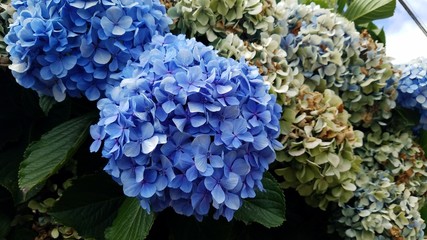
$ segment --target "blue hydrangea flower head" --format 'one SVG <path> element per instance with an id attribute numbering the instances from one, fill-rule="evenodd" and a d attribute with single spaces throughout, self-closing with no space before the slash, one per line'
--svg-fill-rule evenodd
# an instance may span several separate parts
<path id="1" fill-rule="evenodd" d="M 63 101 L 67 94 L 74 97 L 84 95 L 90 100 L 96 100 L 103 96 L 105 89 L 118 84 L 110 76 L 119 72 L 126 66 L 127 61 L 137 59 L 142 50 L 144 44 L 151 40 L 152 36 L 156 33 L 163 34 L 169 31 L 168 25 L 172 21 L 165 15 L 165 7 L 157 0 L 138 0 L 134 1 L 116 0 L 91 1 L 75 0 L 51 0 L 47 1 L 33 0 L 13 0 L 12 4 L 17 10 L 9 32 L 5 38 L 12 63 L 10 67 L 18 83 L 27 88 L 32 88 L 40 94 L 54 96 L 57 101 Z"/>
<path id="2" fill-rule="evenodd" d="M 242 199 L 255 197 L 255 189 L 262 189 L 261 179 L 268 166 L 276 157 L 275 150 L 282 146 L 275 138 L 279 135 L 279 119 L 281 115 L 281 108 L 276 102 L 276 98 L 268 93 L 269 87 L 265 84 L 256 67 L 249 66 L 246 63 L 220 57 L 212 49 L 192 39 L 186 39 L 184 35 L 178 36 L 167 34 L 154 36 L 152 42 L 146 45 L 138 61 L 130 62 L 123 70 L 120 76 L 121 84 L 107 91 L 107 98 L 99 99 L 100 120 L 90 131 L 94 140 L 90 151 L 97 151 L 102 145 L 102 155 L 110 160 L 105 169 L 123 188 L 126 195 L 139 198 L 143 209 L 158 211 L 170 206 L 178 213 L 186 215 L 193 215 L 200 220 L 213 208 L 215 217 L 224 216 L 230 221 L 233 217 L 234 213 L 242 204 Z"/>
<path id="3" fill-rule="evenodd" d="M 418 128 L 427 129 L 427 59 L 423 58 L 419 58 L 412 61 L 403 69 L 401 78 L 398 83 L 398 88 L 397 86 L 398 93 L 397 104 L 404 108 L 415 110 L 419 112 L 421 116 Z"/>

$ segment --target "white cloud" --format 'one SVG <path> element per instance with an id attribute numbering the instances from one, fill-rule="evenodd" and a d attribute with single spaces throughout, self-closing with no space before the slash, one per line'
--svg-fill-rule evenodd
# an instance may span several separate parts
<path id="1" fill-rule="evenodd" d="M 386 47 L 387 55 L 394 58 L 393 63 L 400 64 L 409 62 L 409 61 L 418 57 L 427 57 L 427 38 L 413 22 L 407 21 L 404 23 L 394 27 L 394 31 L 386 31 L 387 43 Z"/>
<path id="2" fill-rule="evenodd" d="M 398 2 L 394 16 L 388 19 L 377 21 L 376 22 L 380 27 L 384 25 L 387 41 L 387 55 L 394 58 L 393 62 L 397 64 L 406 63 L 418 57 L 427 57 L 427 38 L 418 27 L 401 5 Z M 427 0 L 422 0 L 410 1 L 406 0 L 406 1 L 419 18 L 425 25 L 427 22 L 427 13 L 422 11 L 427 5 Z"/>

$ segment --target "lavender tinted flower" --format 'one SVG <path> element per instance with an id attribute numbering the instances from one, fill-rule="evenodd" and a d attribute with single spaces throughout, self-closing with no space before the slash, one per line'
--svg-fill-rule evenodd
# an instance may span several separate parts
<path id="1" fill-rule="evenodd" d="M 12 5 L 17 9 L 11 29 L 5 38 L 12 63 L 10 67 L 18 83 L 27 88 L 32 88 L 40 94 L 54 96 L 57 101 L 63 101 L 67 95 L 74 97 L 83 95 L 90 100 L 96 100 L 103 96 L 104 89 L 118 84 L 110 77 L 124 68 L 128 60 L 133 60 L 137 59 L 142 50 L 142 46 L 150 40 L 155 33 L 163 34 L 168 31 L 168 25 L 172 22 L 165 14 L 165 8 L 158 0 L 148 1 L 137 0 L 130 3 L 117 0 L 111 1 L 82 1 L 78 0 L 36 1 L 22 1 L 14 0 Z"/>
<path id="2" fill-rule="evenodd" d="M 245 63 L 217 56 L 211 47 L 207 47 L 193 39 L 188 40 L 182 35 L 176 36 L 168 34 L 164 36 L 155 36 L 137 62 L 129 63 L 123 71 L 120 85 L 111 89 L 107 93 L 108 98 L 104 98 L 99 101 L 100 117 L 99 123 L 91 128 L 91 134 L 95 141 L 91 147 L 91 151 L 97 151 L 103 141 L 102 154 L 110 160 L 105 169 L 117 181 L 122 184 L 126 195 L 139 198 L 144 209 L 158 211 L 170 206 L 178 213 L 186 215 L 193 215 L 199 220 L 208 213 L 212 206 L 215 211 L 214 217 L 224 216 L 231 221 L 235 211 L 242 205 L 242 199 L 255 196 L 255 189 L 262 189 L 261 179 L 268 166 L 275 158 L 275 149 L 282 147 L 275 139 L 279 133 L 280 106 L 275 103 L 276 98 L 268 93 L 269 88 L 263 81 L 256 68 L 249 66 Z"/>

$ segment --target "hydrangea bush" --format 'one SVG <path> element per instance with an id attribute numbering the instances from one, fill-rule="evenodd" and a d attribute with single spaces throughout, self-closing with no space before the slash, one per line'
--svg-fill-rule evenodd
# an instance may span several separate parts
<path id="1" fill-rule="evenodd" d="M 74 97 L 83 95 L 90 100 L 97 100 L 102 96 L 103 91 L 110 86 L 118 85 L 111 77 L 112 74 L 120 72 L 126 65 L 127 61 L 137 59 L 142 52 L 143 45 L 156 33 L 162 34 L 169 31 L 168 25 L 172 22 L 165 14 L 165 7 L 156 0 L 152 1 L 84 1 L 78 0 L 42 1 L 30 0 L 28 1 L 14 1 L 13 5 L 17 10 L 9 32 L 5 38 L 12 63 L 10 67 L 18 83 L 24 87 L 33 89 L 42 95 L 54 96 L 57 101 L 63 101 L 67 94 Z"/>
<path id="2" fill-rule="evenodd" d="M 279 133 L 280 106 L 275 103 L 275 97 L 268 93 L 268 87 L 263 81 L 256 67 L 251 67 L 244 63 L 218 57 L 211 47 L 207 47 L 193 39 L 188 40 L 182 35 L 177 36 L 168 34 L 164 36 L 155 36 L 137 62 L 130 64 L 124 69 L 120 86 L 113 88 L 106 98 L 99 100 L 100 121 L 91 127 L 91 134 L 95 141 L 90 149 L 96 151 L 103 140 L 103 156 L 110 160 L 105 170 L 122 185 L 126 195 L 140 199 L 142 207 L 147 210 L 160 211 L 169 206 L 173 207 L 176 212 L 186 215 L 193 215 L 200 219 L 209 212 L 211 205 L 215 210 L 214 217 L 225 216 L 230 222 L 234 213 L 242 204 L 242 199 L 255 197 L 255 189 L 263 189 L 261 180 L 270 163 L 275 159 L 275 150 L 282 146 L 276 139 Z"/>

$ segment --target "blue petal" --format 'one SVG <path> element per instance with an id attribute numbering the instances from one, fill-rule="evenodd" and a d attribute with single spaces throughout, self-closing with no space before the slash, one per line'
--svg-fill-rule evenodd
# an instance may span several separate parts
<path id="1" fill-rule="evenodd" d="M 87 43 L 87 41 L 83 38 L 81 42 L 80 48 L 80 52 L 82 56 L 82 57 L 86 58 L 90 57 L 93 53 L 95 49 L 94 48 L 92 44 Z"/>
<path id="2" fill-rule="evenodd" d="M 191 125 L 194 127 L 199 127 L 206 123 L 206 118 L 202 116 L 194 116 L 190 118 Z"/>
<path id="3" fill-rule="evenodd" d="M 193 57 L 191 53 L 188 49 L 182 48 L 178 51 L 177 57 L 176 57 L 180 64 L 186 66 L 190 65 L 193 61 Z"/>
<path id="4" fill-rule="evenodd" d="M 151 138 L 154 134 L 154 127 L 151 123 L 147 122 L 144 122 L 140 127 L 142 132 L 141 139 L 146 140 L 144 139 Z"/>
<path id="5" fill-rule="evenodd" d="M 162 107 L 167 114 L 168 114 L 174 110 L 175 110 L 176 106 L 176 104 L 172 101 L 167 101 L 163 103 L 162 106 Z"/>
<path id="6" fill-rule="evenodd" d="M 195 181 L 193 180 L 197 179 L 198 175 L 198 171 L 197 171 L 196 167 L 192 166 L 194 167 L 190 167 L 186 172 L 186 176 L 189 181 Z"/>
<path id="7" fill-rule="evenodd" d="M 213 199 L 219 204 L 223 203 L 225 200 L 225 194 L 222 188 L 220 187 L 222 186 L 216 185 L 212 191 L 211 194 Z"/>
<path id="8" fill-rule="evenodd" d="M 134 197 L 138 196 L 141 190 L 141 185 L 140 183 L 136 183 L 134 184 L 126 184 L 123 186 L 123 190 L 125 195 L 130 197 Z"/>
<path id="9" fill-rule="evenodd" d="M 194 159 L 195 161 L 195 165 L 198 171 L 203 172 L 205 172 L 207 168 L 207 160 L 206 156 L 200 155 L 196 155 Z"/>
<path id="10" fill-rule="evenodd" d="M 233 123 L 233 131 L 235 134 L 239 134 L 247 132 L 247 124 L 245 120 L 241 118 L 234 120 Z"/>
<path id="11" fill-rule="evenodd" d="M 239 209 L 241 205 L 241 201 L 239 196 L 235 194 L 231 193 L 227 193 L 225 201 L 225 205 L 229 208 L 233 210 L 237 210 Z"/>
<path id="12" fill-rule="evenodd" d="M 141 188 L 140 195 L 145 198 L 149 198 L 153 196 L 156 192 L 156 188 L 155 184 L 144 184 Z"/>
<path id="13" fill-rule="evenodd" d="M 99 149 L 101 145 L 101 141 L 99 140 L 95 140 L 90 146 L 90 152 L 97 152 Z"/>
<path id="14" fill-rule="evenodd" d="M 133 21 L 132 17 L 128 16 L 124 16 L 119 20 L 118 24 L 119 26 L 125 29 L 127 29 L 132 25 Z"/>
<path id="15" fill-rule="evenodd" d="M 247 175 L 250 171 L 250 166 L 244 159 L 240 158 L 237 158 L 233 163 L 231 167 L 232 172 L 233 172 L 239 175 L 243 176 Z"/>
<path id="16" fill-rule="evenodd" d="M 168 72 L 168 70 L 164 64 L 163 61 L 159 60 L 154 60 L 153 63 L 153 70 L 155 74 L 162 76 L 162 75 L 166 75 Z M 173 78 L 168 78 L 167 82 L 168 81 L 170 81 L 169 79 L 173 80 Z M 170 92 L 175 94 L 177 93 L 175 92 Z M 165 90 L 167 91 L 166 88 Z"/>
<path id="17" fill-rule="evenodd" d="M 224 162 L 222 158 L 221 157 L 217 155 L 214 155 L 210 157 L 210 163 L 212 167 L 217 168 L 222 168 L 224 166 Z"/>
<path id="18" fill-rule="evenodd" d="M 120 36 L 126 33 L 126 30 L 120 26 L 114 26 L 112 30 L 112 33 L 117 36 Z"/>
<path id="19" fill-rule="evenodd" d="M 218 93 L 221 94 L 225 94 L 231 91 L 234 88 L 230 85 L 217 85 L 216 88 Z"/>
<path id="20" fill-rule="evenodd" d="M 123 154 L 128 157 L 135 157 L 139 155 L 141 151 L 140 145 L 141 146 L 138 142 L 127 142 L 123 147 Z"/>
<path id="21" fill-rule="evenodd" d="M 42 67 L 40 70 L 40 77 L 41 75 L 42 79 L 47 80 L 49 80 L 53 78 L 53 75 L 49 67 Z"/>
<path id="22" fill-rule="evenodd" d="M 229 190 L 233 190 L 238 184 L 240 180 L 240 176 L 235 173 L 231 172 L 230 171 L 228 178 L 225 178 L 221 179 L 221 184 L 225 189 Z"/>
<path id="23" fill-rule="evenodd" d="M 156 182 L 156 190 L 159 191 L 163 191 L 167 186 L 169 182 L 167 178 L 168 177 L 163 176 L 159 176 L 159 177 Z"/>
<path id="24" fill-rule="evenodd" d="M 67 56 L 62 59 L 62 62 L 65 69 L 68 70 L 72 69 L 76 64 L 77 62 L 77 57 L 74 55 L 69 55 L 71 56 Z"/>
<path id="25" fill-rule="evenodd" d="M 50 66 L 50 69 L 53 74 L 56 75 L 60 75 L 64 70 L 64 68 L 61 61 L 57 61 L 53 62 Z"/>
<path id="26" fill-rule="evenodd" d="M 85 96 L 91 101 L 92 101 L 96 100 L 100 98 L 101 94 L 97 87 L 93 86 L 89 88 L 85 91 Z"/>
<path id="27" fill-rule="evenodd" d="M 253 135 L 248 132 L 244 132 L 246 133 L 239 134 L 238 137 L 241 140 L 247 142 L 253 142 L 254 140 Z"/>
<path id="28" fill-rule="evenodd" d="M 217 184 L 218 186 L 218 184 L 217 180 L 211 177 L 207 177 L 206 179 L 205 177 L 204 184 L 207 190 L 212 191 Z"/>
<path id="29" fill-rule="evenodd" d="M 124 13 L 123 13 L 122 9 L 116 6 L 114 6 L 109 8 L 108 8 L 106 12 L 106 17 L 112 21 L 114 23 L 118 23 L 121 18 L 122 17 Z"/>
<path id="30" fill-rule="evenodd" d="M 105 127 L 105 132 L 110 135 L 111 138 L 117 138 L 121 136 L 123 132 L 123 128 L 118 124 L 117 123 L 113 123 Z"/>
<path id="31" fill-rule="evenodd" d="M 112 56 L 111 55 L 109 52 L 101 48 L 98 48 L 95 53 L 94 57 L 94 61 L 99 64 L 103 64 L 102 65 L 106 64 L 110 61 Z"/>
<path id="32" fill-rule="evenodd" d="M 145 154 L 151 153 L 157 146 L 159 142 L 159 140 L 158 136 L 154 136 L 150 138 L 143 141 L 142 141 L 141 145 L 142 149 L 142 152 Z"/>
<path id="33" fill-rule="evenodd" d="M 268 147 L 270 142 L 266 135 L 262 134 L 258 134 L 260 135 L 255 136 L 253 141 L 252 144 L 255 149 L 259 151 L 267 147 L 267 145 Z"/>
<path id="34" fill-rule="evenodd" d="M 188 106 L 191 113 L 204 113 L 205 111 L 204 104 L 196 102 L 188 102 Z"/>
<path id="35" fill-rule="evenodd" d="M 172 120 L 177 128 L 178 128 L 179 131 L 184 132 L 184 128 L 186 124 L 187 120 L 185 118 L 181 119 L 177 118 L 173 118 Z"/>
<path id="36" fill-rule="evenodd" d="M 134 168 L 135 174 L 135 181 L 138 182 L 142 182 L 144 179 L 145 167 L 143 166 L 138 166 Z"/>

